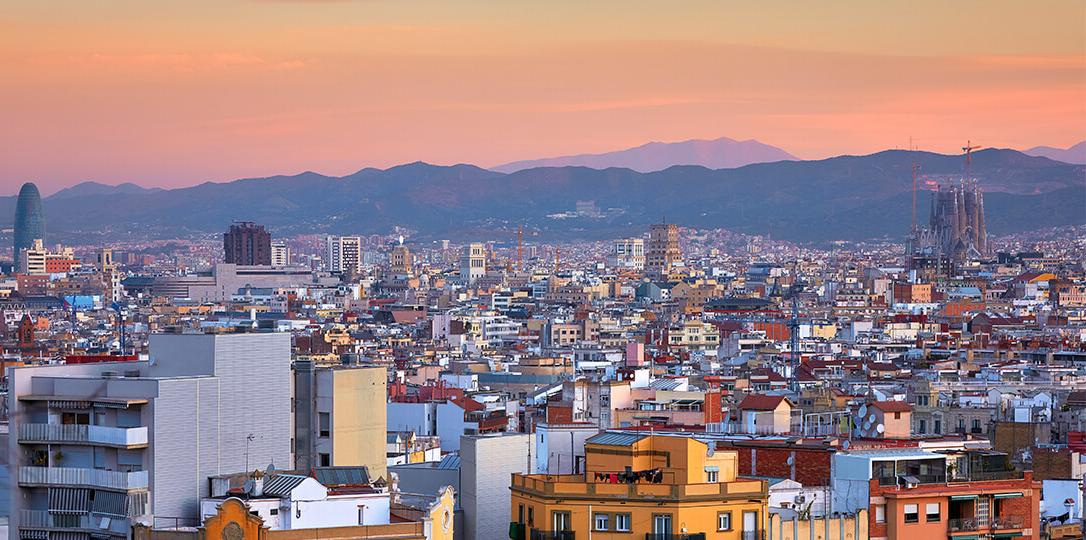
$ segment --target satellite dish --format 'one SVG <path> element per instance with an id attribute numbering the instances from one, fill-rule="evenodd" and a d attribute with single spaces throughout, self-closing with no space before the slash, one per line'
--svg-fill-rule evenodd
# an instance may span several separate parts
<path id="1" fill-rule="evenodd" d="M 255 487 L 255 483 L 253 479 L 248 479 L 244 484 L 243 489 L 244 493 L 248 494 L 252 494 Z"/>
<path id="2" fill-rule="evenodd" d="M 884 433 L 885 432 L 885 428 L 884 424 L 879 423 L 876 427 L 876 431 L 880 434 Z"/>
<path id="3" fill-rule="evenodd" d="M 873 413 L 868 416 L 868 420 L 873 423 L 876 419 L 876 415 Z"/>
<path id="4" fill-rule="evenodd" d="M 848 450 L 851 445 L 850 441 L 848 440 L 844 440 L 842 443 L 842 448 L 846 451 Z"/>
<path id="5" fill-rule="evenodd" d="M 858 412 L 858 416 L 861 417 L 865 416 L 867 413 L 867 406 L 865 405 L 861 405 Z"/>
<path id="6" fill-rule="evenodd" d="M 265 471 L 265 476 L 269 476 L 273 475 L 276 471 L 274 464 L 273 463 L 268 465 Z"/>
<path id="7" fill-rule="evenodd" d="M 707 456 L 710 457 L 714 456 L 715 452 L 715 443 L 707 445 Z"/>
<path id="8" fill-rule="evenodd" d="M 786 462 L 789 466 L 794 465 L 795 461 L 793 456 L 789 456 L 786 461 Z"/>

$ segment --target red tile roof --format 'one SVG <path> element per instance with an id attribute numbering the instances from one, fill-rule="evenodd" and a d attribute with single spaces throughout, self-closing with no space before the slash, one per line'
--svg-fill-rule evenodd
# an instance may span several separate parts
<path id="1" fill-rule="evenodd" d="M 910 404 L 903 401 L 879 401 L 872 403 L 872 406 L 877 408 L 884 412 L 911 412 L 912 408 Z"/>
<path id="2" fill-rule="evenodd" d="M 740 403 L 738 408 L 743 410 L 771 411 L 776 409 L 782 401 L 786 401 L 785 396 L 771 396 L 755 394 L 751 394 L 746 396 Z"/>

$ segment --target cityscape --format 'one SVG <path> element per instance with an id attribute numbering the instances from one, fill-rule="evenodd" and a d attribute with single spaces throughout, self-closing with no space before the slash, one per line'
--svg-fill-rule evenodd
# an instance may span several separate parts
<path id="1" fill-rule="evenodd" d="M 1056 1 L 1041 15 L 1009 1 L 978 5 L 734 5 L 723 3 L 596 5 L 283 0 L 278 2 L 71 5 L 65 15 L 17 1 L 7 22 L 15 89 L 5 90 L 20 137 L 0 137 L 0 453 L 0 536 L 17 540 L 1082 540 L 1086 526 L 1086 5 Z M 913 89 L 886 86 L 896 75 L 883 61 L 913 77 Z M 1021 27 L 1044 23 L 1045 36 Z"/>

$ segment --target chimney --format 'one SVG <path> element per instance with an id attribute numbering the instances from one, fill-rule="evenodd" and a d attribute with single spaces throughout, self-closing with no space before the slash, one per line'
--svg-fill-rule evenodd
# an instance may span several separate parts
<path id="1" fill-rule="evenodd" d="M 259 497 L 263 496 L 265 475 L 261 470 L 255 470 L 252 474 L 252 489 L 250 495 L 253 497 Z"/>

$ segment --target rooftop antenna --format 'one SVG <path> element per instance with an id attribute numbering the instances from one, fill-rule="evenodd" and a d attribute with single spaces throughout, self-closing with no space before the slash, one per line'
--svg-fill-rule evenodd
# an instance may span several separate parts
<path id="1" fill-rule="evenodd" d="M 918 179 L 917 174 L 921 167 L 915 160 L 912 166 L 912 180 L 913 184 L 912 191 L 912 231 L 915 233 L 917 229 L 917 201 Z"/>

